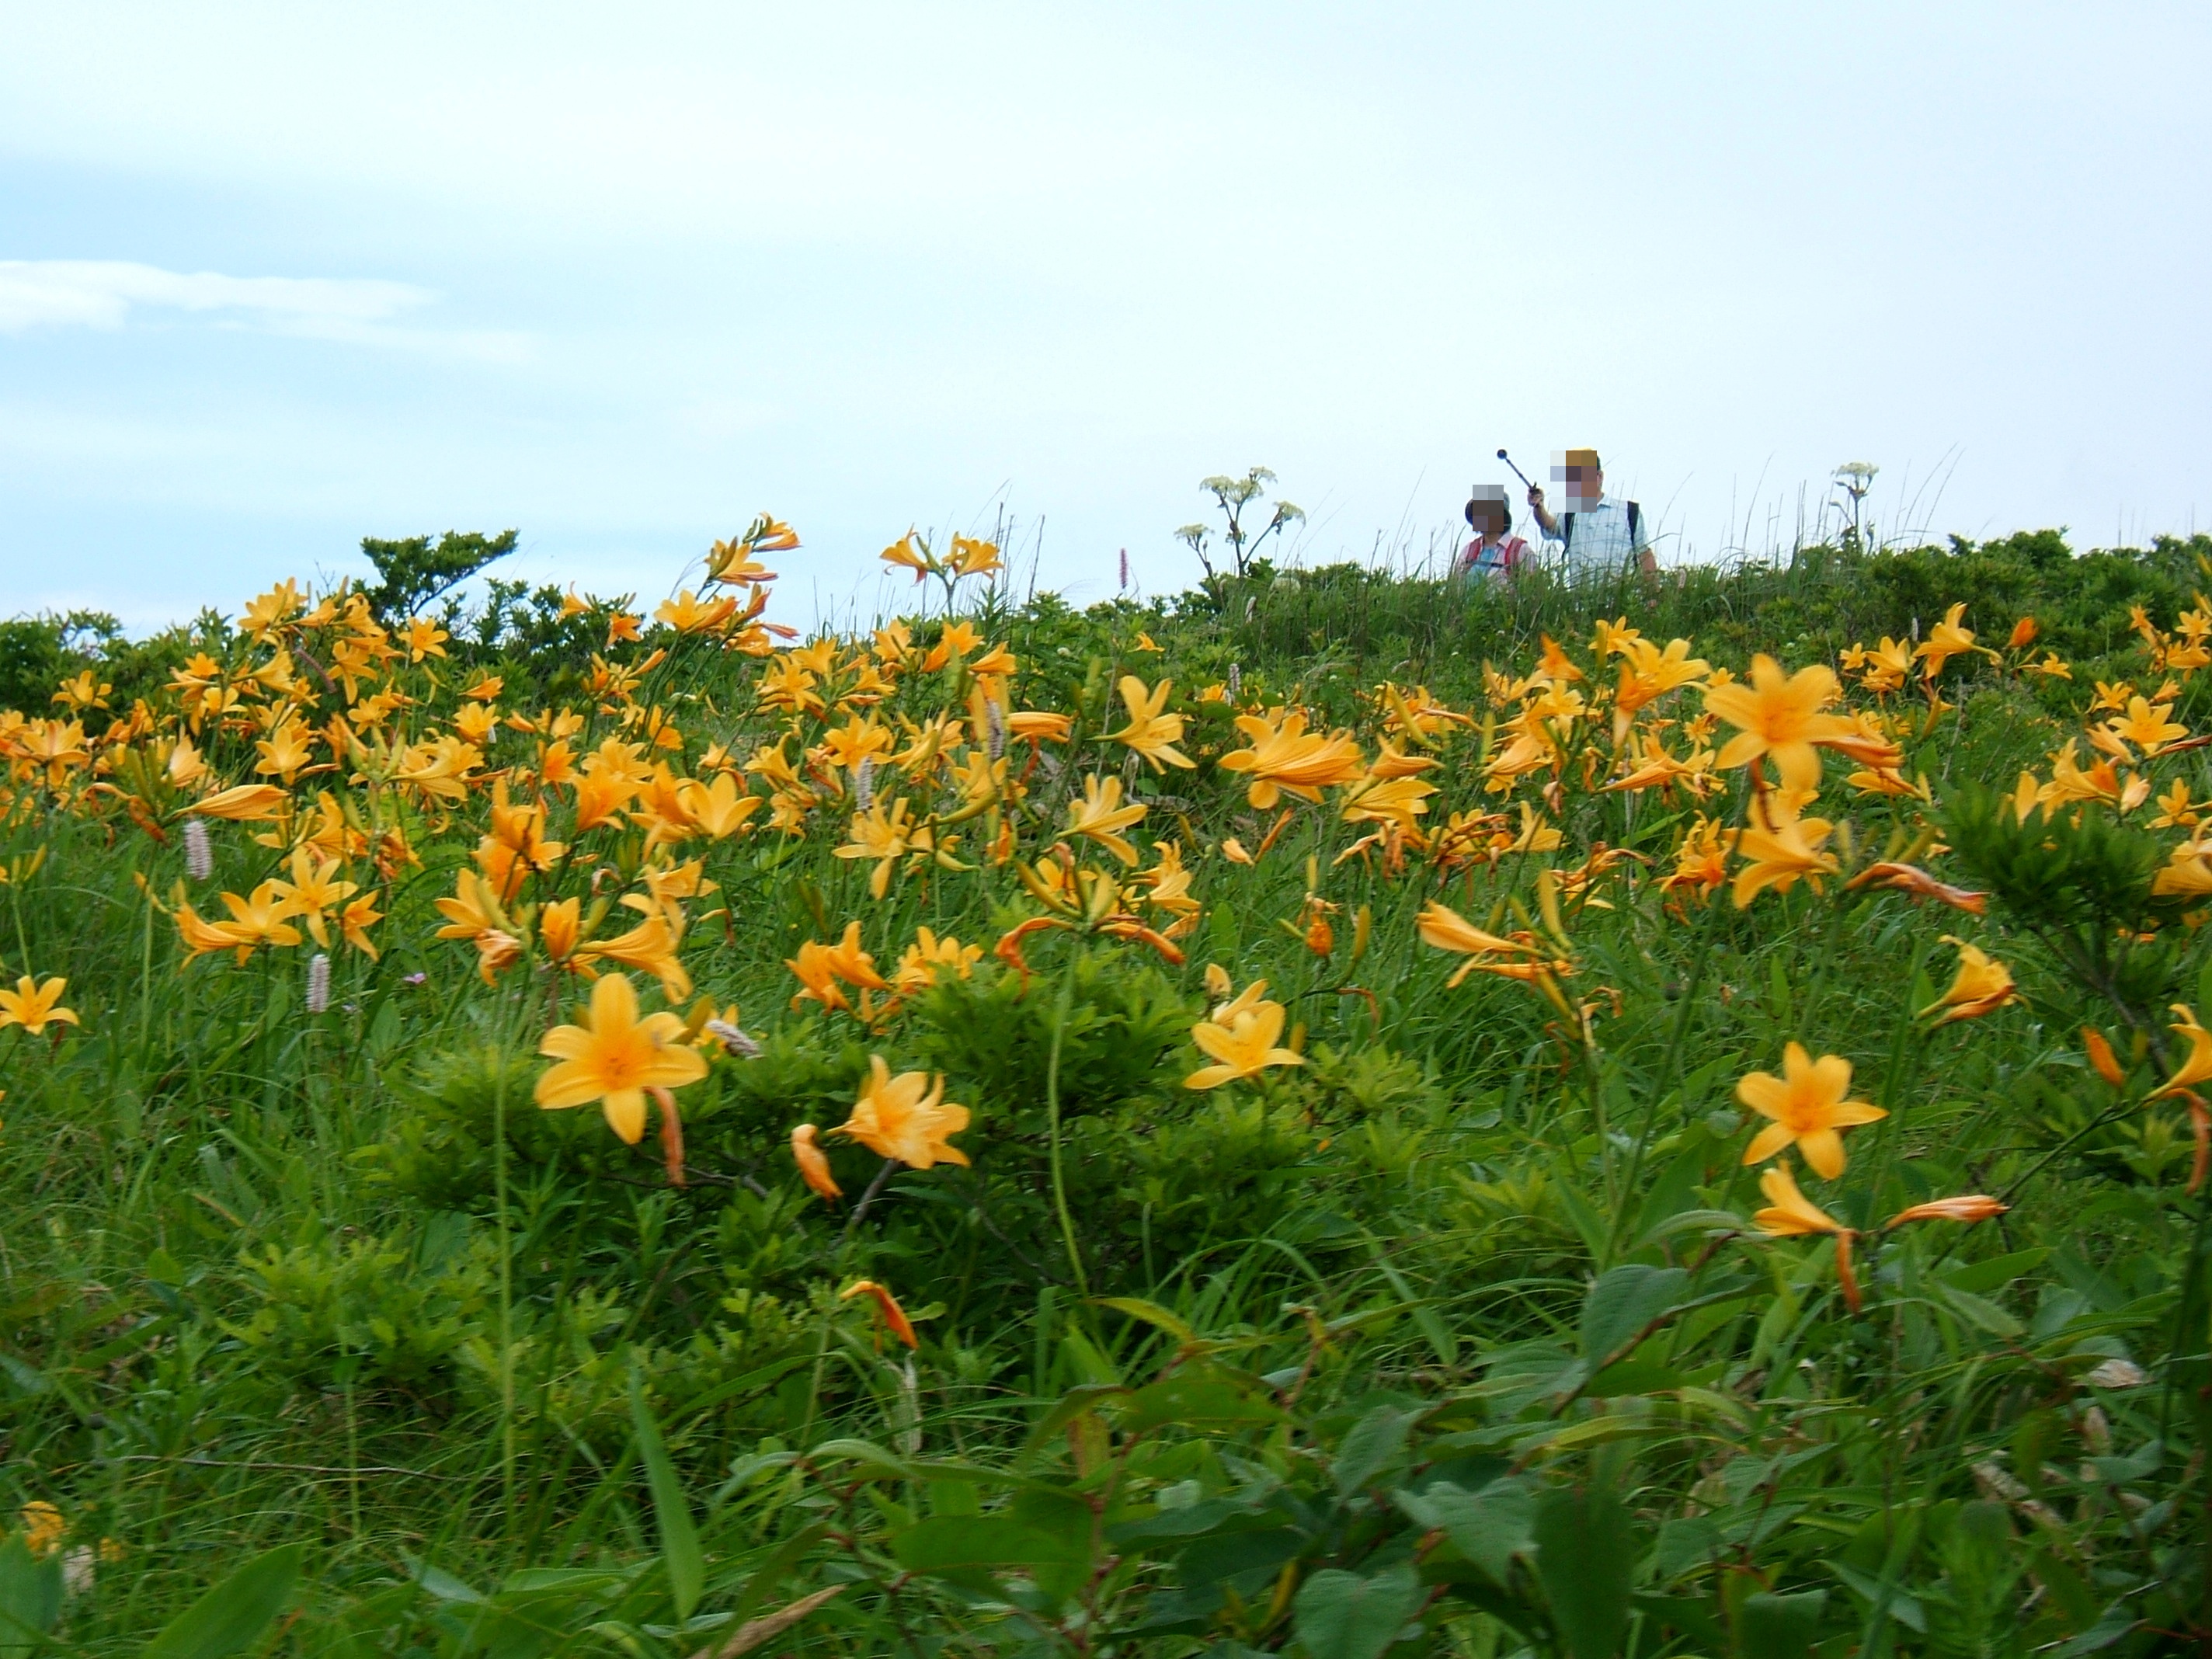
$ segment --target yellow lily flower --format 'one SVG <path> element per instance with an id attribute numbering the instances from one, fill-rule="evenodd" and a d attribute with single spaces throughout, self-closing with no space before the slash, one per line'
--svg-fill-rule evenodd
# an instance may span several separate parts
<path id="1" fill-rule="evenodd" d="M 1279 1004 L 1255 997 L 1266 986 L 1261 981 L 1233 1003 L 1217 1012 L 1217 1018 L 1197 1023 L 1192 1031 L 1195 1046 L 1219 1063 L 1194 1071 L 1184 1079 L 1187 1089 L 1208 1090 L 1231 1081 L 1259 1077 L 1267 1067 L 1305 1065 L 1304 1057 L 1290 1049 L 1275 1046 L 1285 1023 L 1285 1010 Z"/>
<path id="2" fill-rule="evenodd" d="M 1148 810 L 1143 804 L 1121 806 L 1122 785 L 1118 776 L 1100 777 L 1095 775 L 1085 778 L 1084 800 L 1068 802 L 1068 833 L 1093 839 L 1127 866 L 1139 862 L 1136 848 L 1115 831 L 1139 822 Z"/>
<path id="3" fill-rule="evenodd" d="M 64 976 L 49 976 L 41 985 L 27 975 L 20 978 L 14 990 L 0 989 L 0 1030 L 11 1025 L 19 1026 L 33 1037 L 42 1035 L 50 1024 L 81 1024 L 76 1012 L 58 1005 L 68 984 Z"/>
<path id="4" fill-rule="evenodd" d="M 1939 1000 L 1917 1012 L 1923 1018 L 1940 1009 L 1946 1010 L 1937 1024 L 1982 1017 L 2018 1000 L 2016 986 L 2007 967 L 1970 943 L 1946 935 L 1943 941 L 1958 946 L 1961 958 L 1954 983 Z"/>
<path id="5" fill-rule="evenodd" d="M 1757 894 L 1770 888 L 1784 892 L 1803 878 L 1818 892 L 1822 877 L 1840 872 L 1835 857 L 1818 850 L 1832 832 L 1832 823 L 1821 818 L 1800 818 L 1784 813 L 1777 802 L 1766 811 L 1753 811 L 1752 823 L 1737 837 L 1736 850 L 1745 861 L 1735 875 L 1732 891 L 1737 908 L 1746 908 Z"/>
<path id="6" fill-rule="evenodd" d="M 610 1127 L 627 1144 L 635 1145 L 644 1133 L 646 1090 L 678 1088 L 706 1075 L 707 1060 L 686 1042 L 684 1022 L 672 1012 L 660 1012 L 639 1018 L 635 990 L 626 975 L 616 972 L 601 977 L 594 986 L 584 1024 L 556 1026 L 542 1040 L 538 1052 L 560 1061 L 540 1076 L 534 1091 L 535 1102 L 544 1109 L 562 1109 L 599 1102 Z"/>
<path id="7" fill-rule="evenodd" d="M 1357 743 L 1341 732 L 1325 737 L 1306 732 L 1306 714 L 1295 710 L 1275 720 L 1263 715 L 1239 715 L 1235 725 L 1252 741 L 1253 746 L 1222 756 L 1218 763 L 1224 769 L 1249 774 L 1248 802 L 1258 811 L 1272 810 L 1285 791 L 1311 802 L 1319 800 L 1321 788 L 1352 782 L 1366 769 Z"/>
<path id="8" fill-rule="evenodd" d="M 1826 1179 L 1841 1175 L 1847 1163 L 1839 1129 L 1881 1120 L 1888 1113 L 1865 1102 L 1846 1100 L 1853 1068 L 1849 1061 L 1832 1054 L 1813 1060 L 1802 1045 L 1794 1041 L 1785 1046 L 1783 1078 L 1761 1071 L 1747 1074 L 1737 1085 L 1738 1099 L 1772 1121 L 1749 1143 L 1741 1160 L 1746 1166 L 1772 1158 L 1795 1143 L 1810 1166 Z"/>
<path id="9" fill-rule="evenodd" d="M 1172 689 L 1172 681 L 1164 680 L 1148 692 L 1141 679 L 1133 675 L 1121 678 L 1117 687 L 1131 716 L 1128 725 L 1105 735 L 1106 740 L 1120 742 L 1144 757 L 1156 773 L 1170 765 L 1192 769 L 1196 763 L 1173 746 L 1183 738 L 1185 716 L 1164 712 Z"/>
<path id="10" fill-rule="evenodd" d="M 2148 1097 L 2154 1100 L 2184 1093 L 2212 1079 L 2212 1033 L 2201 1024 L 2190 1005 L 2173 1004 L 2171 1010 L 2182 1018 L 2169 1028 L 2189 1041 L 2191 1049 L 2165 1085 Z"/>
<path id="11" fill-rule="evenodd" d="M 967 1128 L 971 1116 L 967 1106 L 943 1100 L 945 1079 L 917 1071 L 893 1076 L 881 1055 L 871 1055 L 871 1074 L 847 1121 L 830 1132 L 848 1135 L 881 1156 L 924 1170 L 942 1161 L 967 1167 L 970 1161 L 967 1154 L 949 1144 L 949 1137 Z"/>
<path id="12" fill-rule="evenodd" d="M 1852 1268 L 1851 1248 L 1856 1234 L 1826 1214 L 1802 1195 L 1787 1164 L 1771 1167 L 1761 1178 L 1761 1190 L 1771 1206 L 1756 1212 L 1753 1223 L 1771 1237 L 1832 1236 L 1834 1239 L 1839 1288 L 1850 1311 L 1856 1316 L 1862 1309 L 1861 1293 Z"/>
<path id="13" fill-rule="evenodd" d="M 1749 680 L 1709 687 L 1705 696 L 1706 708 L 1741 729 L 1720 751 L 1717 763 L 1723 769 L 1746 765 L 1763 757 L 1771 757 L 1785 787 L 1809 792 L 1819 785 L 1822 766 L 1817 745 L 1857 734 L 1854 721 L 1820 712 L 1841 693 L 1835 674 L 1824 665 L 1811 665 L 1787 678 L 1772 658 L 1762 653 L 1753 658 Z"/>

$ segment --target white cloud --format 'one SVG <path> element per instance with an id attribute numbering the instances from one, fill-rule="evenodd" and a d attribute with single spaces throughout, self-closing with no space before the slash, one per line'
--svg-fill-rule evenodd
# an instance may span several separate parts
<path id="1" fill-rule="evenodd" d="M 63 327 L 120 329 L 139 308 L 210 314 L 227 323 L 295 337 L 513 362 L 529 355 L 526 337 L 507 332 L 428 330 L 393 325 L 392 319 L 429 305 L 436 295 L 413 284 L 385 280 L 234 276 L 212 272 L 182 273 L 130 261 L 56 260 L 0 260 L 0 334 Z"/>

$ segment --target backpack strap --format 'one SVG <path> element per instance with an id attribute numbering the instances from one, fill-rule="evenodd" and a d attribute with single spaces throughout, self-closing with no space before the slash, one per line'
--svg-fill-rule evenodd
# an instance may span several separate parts
<path id="1" fill-rule="evenodd" d="M 1571 549 L 1577 514 L 1569 511 L 1560 516 L 1562 552 Z"/>
<path id="2" fill-rule="evenodd" d="M 1636 545 L 1640 528 L 1640 504 L 1632 500 L 1626 502 L 1626 517 L 1632 551 Z"/>

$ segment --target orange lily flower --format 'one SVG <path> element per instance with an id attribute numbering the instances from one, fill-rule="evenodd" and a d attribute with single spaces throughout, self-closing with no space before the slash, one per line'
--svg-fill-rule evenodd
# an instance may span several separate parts
<path id="1" fill-rule="evenodd" d="M 1967 1224 L 1990 1219 L 2006 1212 L 2009 1206 L 1986 1194 L 1962 1194 L 1925 1202 L 1908 1207 L 1885 1223 L 1886 1229 L 1919 1220 L 1942 1219 Z"/>

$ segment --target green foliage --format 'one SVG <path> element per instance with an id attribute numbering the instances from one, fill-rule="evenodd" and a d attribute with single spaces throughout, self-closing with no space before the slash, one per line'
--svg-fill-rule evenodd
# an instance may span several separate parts
<path id="1" fill-rule="evenodd" d="M 489 537 L 480 532 L 447 532 L 434 541 L 427 535 L 397 539 L 363 538 L 361 549 L 378 573 L 378 581 L 362 590 L 377 620 L 390 625 L 425 611 L 430 605 L 489 564 L 512 553 L 519 542 L 519 531 L 509 529 Z"/>
<path id="2" fill-rule="evenodd" d="M 480 1328 L 494 1297 L 496 1251 L 486 1239 L 469 1239 L 465 1227 L 450 1223 L 426 1227 L 411 1246 L 385 1237 L 326 1238 L 283 1249 L 273 1245 L 244 1261 L 258 1310 L 231 1333 L 268 1370 L 321 1386 L 387 1386 L 419 1389 L 447 1379 L 461 1348 Z"/>
<path id="3" fill-rule="evenodd" d="M 909 1041 L 919 1064 L 945 1073 L 976 1104 L 1018 1134 L 1035 1134 L 1042 1125 L 1058 1019 L 1058 1085 L 1063 1115 L 1076 1116 L 1161 1095 L 1181 1082 L 1163 1067 L 1164 1058 L 1185 1042 L 1194 1012 L 1190 1000 L 1157 969 L 1135 963 L 1121 952 L 1085 953 L 1073 960 L 1064 1020 L 1060 1018 L 1049 969 L 1030 982 L 988 965 L 965 979 L 947 975 L 915 1000 Z"/>

